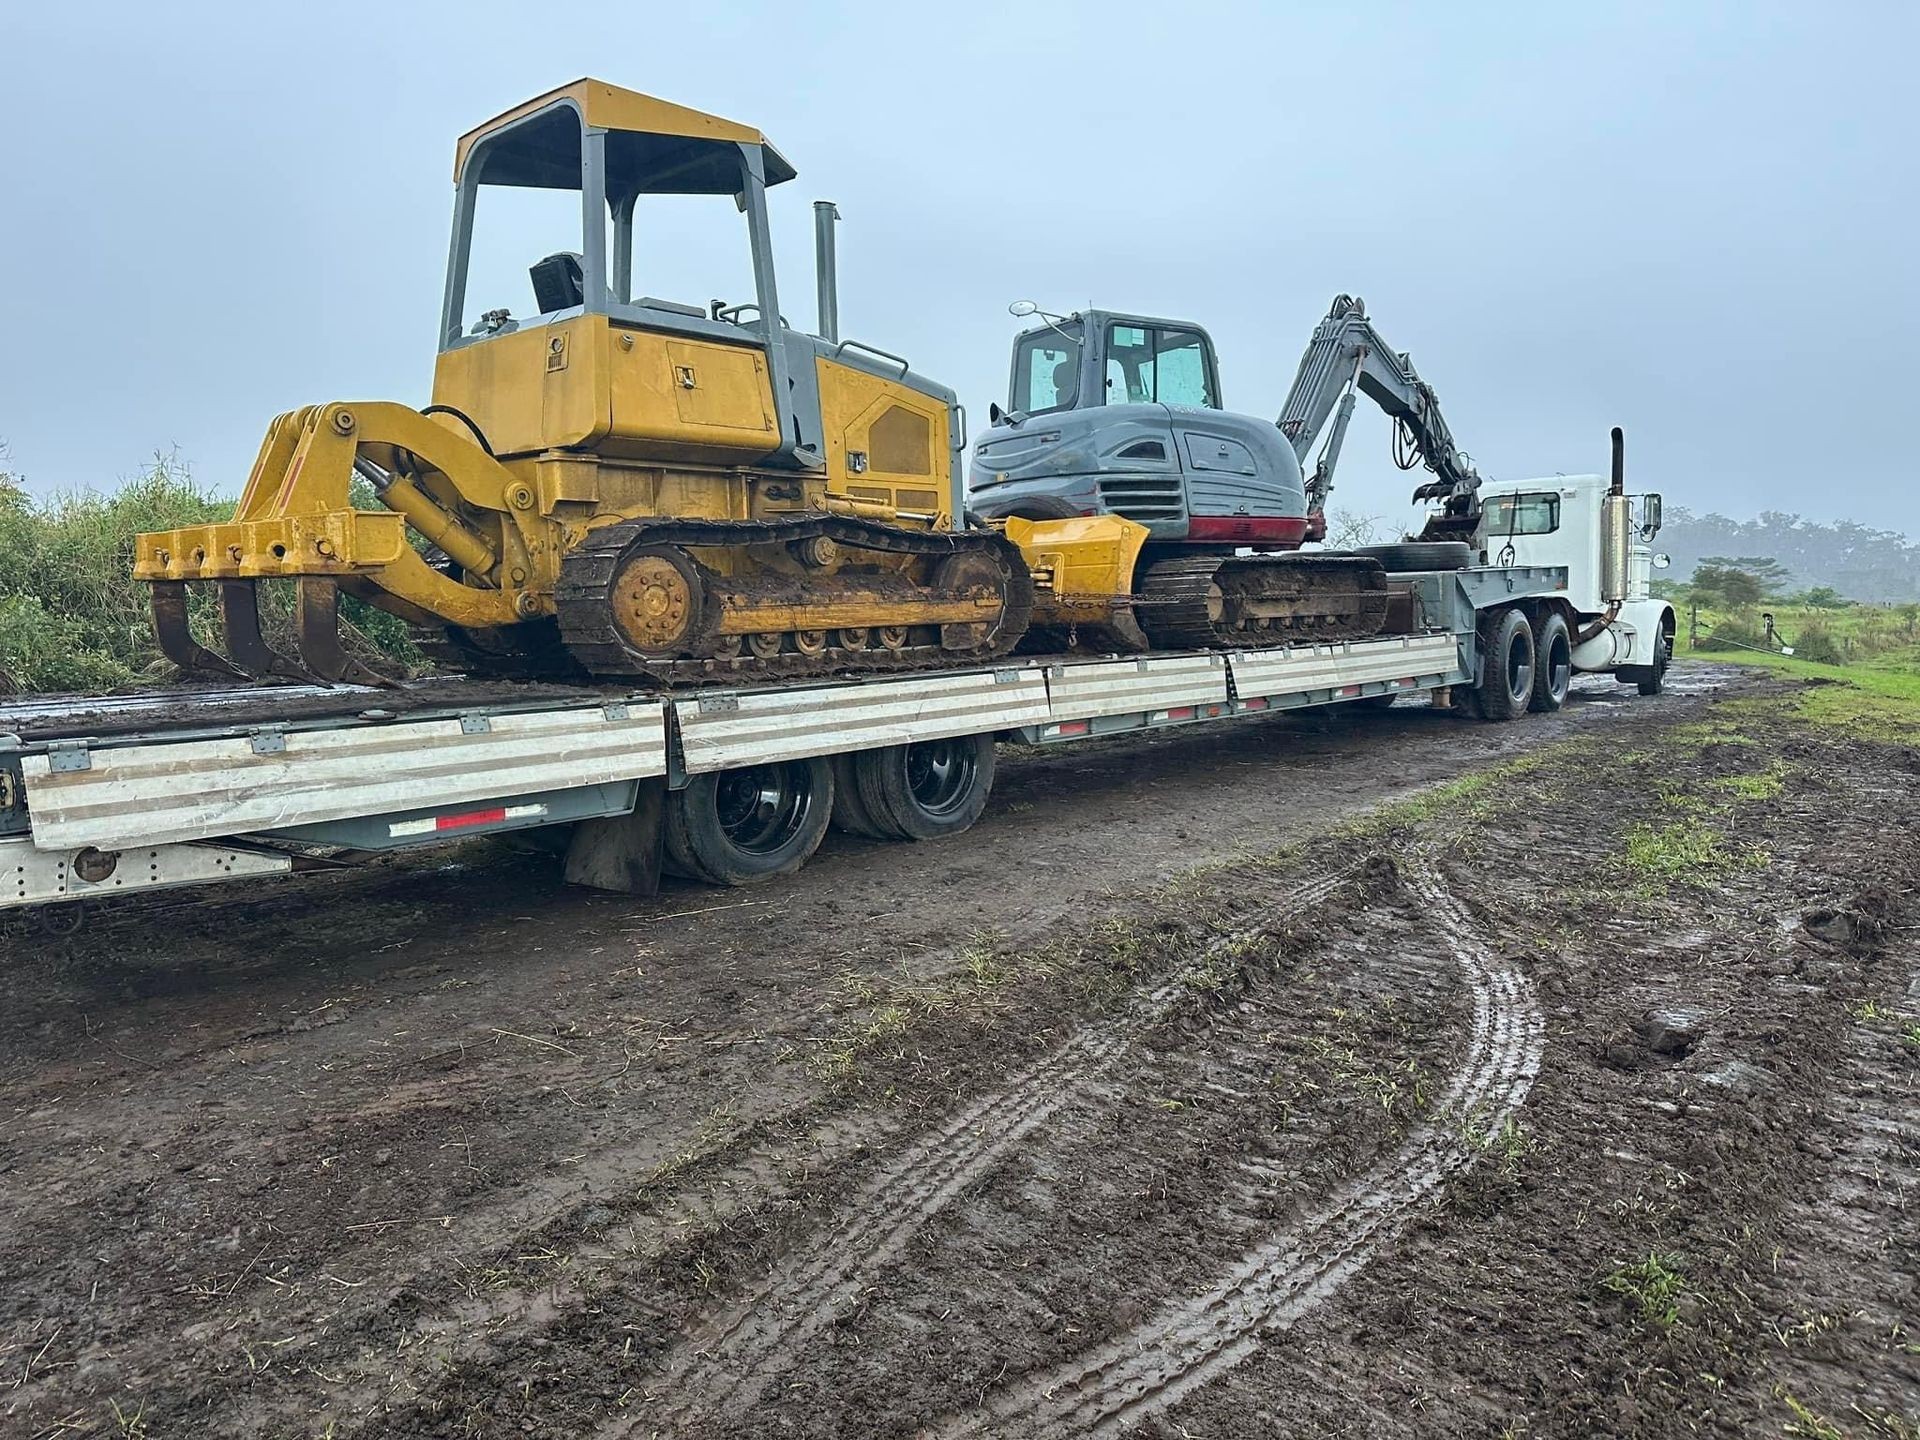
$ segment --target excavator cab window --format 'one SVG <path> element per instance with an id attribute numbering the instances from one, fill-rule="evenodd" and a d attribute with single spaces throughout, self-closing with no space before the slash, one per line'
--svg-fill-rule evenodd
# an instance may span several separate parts
<path id="1" fill-rule="evenodd" d="M 1187 407 L 1218 408 L 1218 389 L 1214 382 L 1212 360 L 1207 340 L 1200 332 L 1116 322 L 1107 327 L 1105 404 L 1156 403 Z"/>
<path id="2" fill-rule="evenodd" d="M 1052 326 L 1021 336 L 1016 343 L 1013 385 L 1009 409 L 1031 415 L 1072 408 L 1078 398 L 1078 375 L 1081 357 L 1079 326 L 1070 324 L 1056 328 Z"/>

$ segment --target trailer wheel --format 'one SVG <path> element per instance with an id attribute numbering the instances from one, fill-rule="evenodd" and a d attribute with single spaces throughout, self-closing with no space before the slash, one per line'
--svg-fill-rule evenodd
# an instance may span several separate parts
<path id="1" fill-rule="evenodd" d="M 1572 675 L 1572 639 L 1570 627 L 1563 614 L 1556 610 L 1546 614 L 1534 632 L 1535 668 L 1530 709 L 1541 714 L 1556 711 L 1563 707 L 1569 693 Z"/>
<path id="2" fill-rule="evenodd" d="M 1514 607 L 1497 611 L 1482 624 L 1481 682 L 1477 689 L 1481 712 L 1489 721 L 1509 721 L 1521 717 L 1530 707 L 1534 688 L 1535 656 L 1533 632 L 1524 614 Z"/>
<path id="3" fill-rule="evenodd" d="M 852 757 L 864 812 L 896 839 L 931 840 L 961 833 L 976 823 L 988 799 L 997 764 L 993 736 L 982 734 L 893 746 Z"/>
<path id="4" fill-rule="evenodd" d="M 683 790 L 670 792 L 665 810 L 667 855 L 690 877 L 728 886 L 754 884 L 797 870 L 821 843 L 833 808 L 833 769 L 825 757 L 812 757 L 698 775 Z"/>
<path id="5" fill-rule="evenodd" d="M 900 838 L 878 824 L 867 809 L 860 792 L 859 771 L 863 754 L 838 754 L 832 758 L 834 781 L 833 825 L 845 833 L 876 840 L 892 840 Z"/>

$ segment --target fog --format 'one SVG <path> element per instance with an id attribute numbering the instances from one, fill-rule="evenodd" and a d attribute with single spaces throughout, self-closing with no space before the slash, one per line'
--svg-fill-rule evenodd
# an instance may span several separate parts
<path id="1" fill-rule="evenodd" d="M 108 485 L 173 450 L 214 488 L 236 490 L 272 414 L 321 399 L 428 399 L 459 132 L 583 73 L 759 126 L 801 172 L 773 195 L 784 309 L 812 324 L 811 199 L 839 202 L 842 332 L 899 353 L 958 389 L 977 420 L 1004 393 L 1015 298 L 1060 311 L 1096 305 L 1199 321 L 1216 339 L 1229 407 L 1275 415 L 1309 333 L 1336 292 L 1360 293 L 1389 342 L 1412 352 L 1464 447 L 1494 477 L 1603 469 L 1609 425 L 1625 426 L 1632 487 L 1740 517 L 1775 508 L 1914 531 L 1910 403 L 1897 358 L 1920 318 L 1911 233 L 1919 201 L 1907 72 L 1920 32 L 1913 4 L 1359 7 L 1074 5 L 881 6 L 137 5 L 9 6 L 1 20 L 0 439 L 35 491 Z M 744 237 L 726 206 L 646 232 L 635 288 L 692 303 L 751 294 Z M 1332 508 L 1415 522 L 1383 417 L 1363 409 L 1350 435 Z M 472 295 L 530 312 L 525 266 L 554 247 L 533 206 L 497 219 Z"/>

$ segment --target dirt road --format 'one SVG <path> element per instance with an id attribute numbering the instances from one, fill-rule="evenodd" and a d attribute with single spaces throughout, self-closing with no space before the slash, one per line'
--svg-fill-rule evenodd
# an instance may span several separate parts
<path id="1" fill-rule="evenodd" d="M 755 892 L 680 888 L 646 901 L 557 890 L 550 860 L 495 851 L 126 906 L 63 946 L 6 941 L 0 1068 L 0 1435 L 67 1436 L 1016 1436 L 1920 1434 L 1920 1317 L 1915 1317 L 1920 1013 L 1914 753 L 1808 725 L 1785 692 L 1695 666 L 1658 702 L 1593 688 L 1555 718 L 1491 727 L 1416 708 L 1322 719 L 1282 717 L 1006 759 L 992 809 L 971 835 L 935 847 L 833 842 L 798 878 Z"/>

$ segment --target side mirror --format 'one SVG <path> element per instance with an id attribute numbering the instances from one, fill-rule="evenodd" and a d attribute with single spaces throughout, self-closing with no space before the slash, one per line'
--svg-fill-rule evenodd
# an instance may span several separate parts
<path id="1" fill-rule="evenodd" d="M 1657 570 L 1663 570 L 1671 567 L 1672 561 L 1670 555 L 1663 553 L 1657 553 L 1651 559 L 1651 567 Z"/>
<path id="2" fill-rule="evenodd" d="M 1651 541 L 1658 533 L 1662 525 L 1663 504 L 1661 495 L 1657 493 L 1648 493 L 1641 497 L 1642 514 L 1641 533 L 1643 541 Z"/>
<path id="3" fill-rule="evenodd" d="M 1009 314 L 1020 319 L 1036 314 L 1039 308 L 1036 303 L 1029 300 L 1020 300 L 1012 303 L 1008 306 Z"/>
<path id="4" fill-rule="evenodd" d="M 989 409 L 990 424 L 997 426 L 1004 420 L 1004 413 L 996 402 L 990 402 Z"/>

